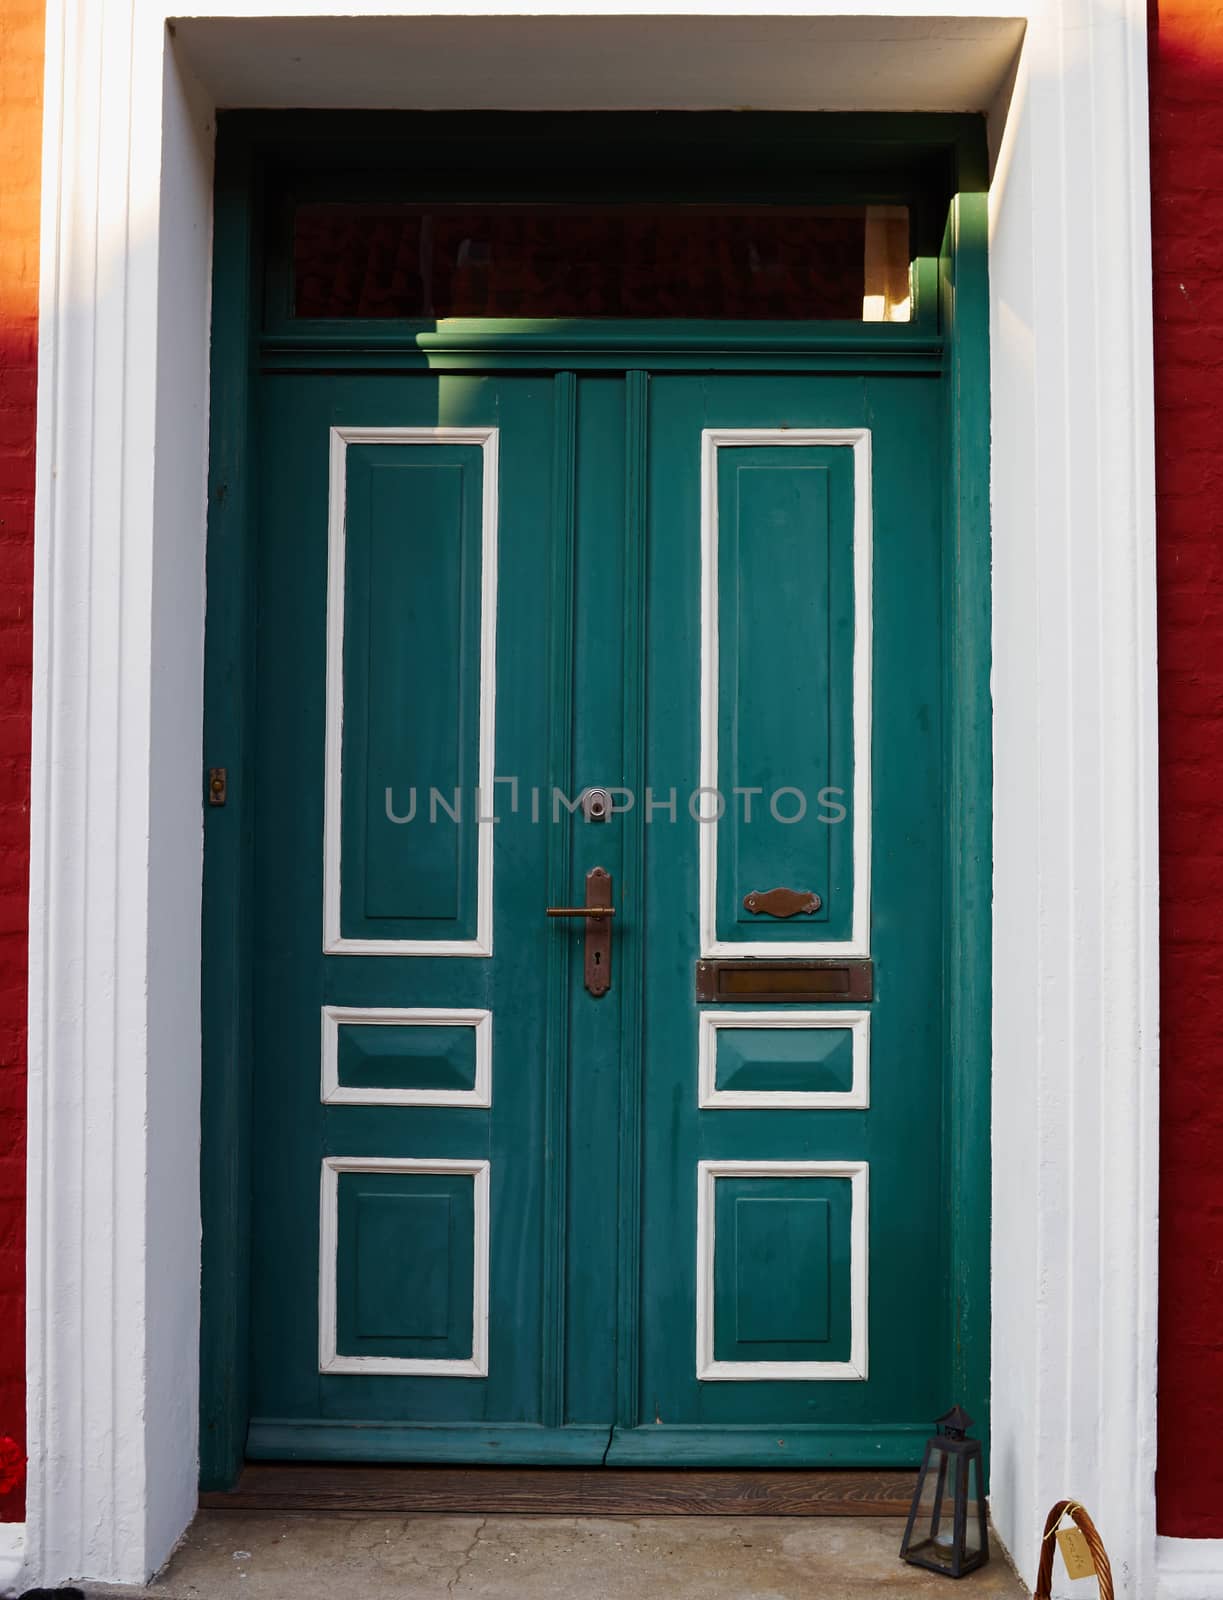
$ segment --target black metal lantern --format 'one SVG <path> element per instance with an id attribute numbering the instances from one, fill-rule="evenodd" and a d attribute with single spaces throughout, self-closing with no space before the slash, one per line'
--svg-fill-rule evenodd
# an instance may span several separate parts
<path id="1" fill-rule="evenodd" d="M 910 1563 L 957 1579 L 983 1565 L 989 1558 L 986 1505 L 982 1484 L 982 1448 L 980 1442 L 966 1436 L 973 1419 L 958 1405 L 936 1421 L 937 1435 L 928 1442 L 900 1551 L 901 1558 Z"/>

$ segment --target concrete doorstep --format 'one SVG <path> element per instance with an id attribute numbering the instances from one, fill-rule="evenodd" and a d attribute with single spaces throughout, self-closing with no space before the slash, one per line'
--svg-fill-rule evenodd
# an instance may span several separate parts
<path id="1" fill-rule="evenodd" d="M 146 1589 L 85 1585 L 88 1596 L 138 1596 L 170 1600 L 395 1600 L 655 1600 L 855 1600 L 868 1595 L 972 1600 L 983 1596 L 1028 1597 L 999 1545 L 987 1566 L 951 1587 L 948 1579 L 902 1564 L 897 1555 L 904 1522 L 896 1518 L 700 1517 L 600 1518 L 348 1513 L 213 1512 L 201 1512 L 163 1573 Z"/>

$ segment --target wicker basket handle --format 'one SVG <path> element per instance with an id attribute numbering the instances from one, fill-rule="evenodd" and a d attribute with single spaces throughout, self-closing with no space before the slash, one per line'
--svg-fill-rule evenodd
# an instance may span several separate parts
<path id="1" fill-rule="evenodd" d="M 1054 1533 L 1067 1511 L 1086 1539 L 1095 1566 L 1100 1600 L 1115 1600 L 1110 1563 L 1105 1549 L 1095 1525 L 1087 1511 L 1075 1501 L 1061 1500 L 1054 1505 L 1047 1518 L 1041 1548 L 1035 1600 L 1050 1600 L 1051 1593 L 1055 1543 Z"/>

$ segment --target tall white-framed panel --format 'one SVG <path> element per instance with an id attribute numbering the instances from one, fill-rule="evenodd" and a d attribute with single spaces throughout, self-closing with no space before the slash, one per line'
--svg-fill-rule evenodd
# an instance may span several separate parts
<path id="1" fill-rule="evenodd" d="M 481 529 L 478 796 L 492 796 L 495 765 L 495 717 L 499 435 L 497 427 L 374 427 L 332 426 L 330 440 L 327 607 L 323 950 L 330 954 L 490 956 L 492 951 L 493 899 L 493 837 L 491 826 L 477 815 L 477 913 L 474 939 L 392 939 L 344 937 L 341 920 L 342 876 L 342 776 L 344 708 L 344 638 L 346 549 L 347 451 L 349 445 L 479 445 L 483 454 Z"/>
<path id="2" fill-rule="evenodd" d="M 734 956 L 858 958 L 870 954 L 872 567 L 871 433 L 867 427 L 843 428 L 706 428 L 701 434 L 701 569 L 700 780 L 702 795 L 722 792 L 719 776 L 719 574 L 718 461 L 721 450 L 748 447 L 834 446 L 853 451 L 853 603 L 852 710 L 853 754 L 851 807 L 853 882 L 850 938 L 830 940 L 801 939 L 779 943 L 761 940 L 724 940 L 717 935 L 718 825 L 712 818 L 701 821 L 699 848 L 699 913 L 701 953 L 704 957 Z"/>

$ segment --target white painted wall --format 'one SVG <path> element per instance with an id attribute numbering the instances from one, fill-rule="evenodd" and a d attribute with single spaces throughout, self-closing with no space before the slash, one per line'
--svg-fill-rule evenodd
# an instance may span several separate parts
<path id="1" fill-rule="evenodd" d="M 193 1505 L 198 1267 L 198 1002 L 209 103 L 278 101 L 291 78 L 294 103 L 353 103 L 394 64 L 404 104 L 641 105 L 643 64 L 673 62 L 685 105 L 775 103 L 804 108 L 913 105 L 915 59 L 927 109 L 1006 108 L 999 66 L 1019 32 L 1005 0 L 942 0 L 947 17 L 917 19 L 897 0 L 777 4 L 769 17 L 729 5 L 638 2 L 631 18 L 606 5 L 533 0 L 533 18 L 509 22 L 513 4 L 346 0 L 346 18 L 319 30 L 330 8 L 313 0 L 214 0 L 177 23 L 177 48 L 200 69 L 201 95 L 164 56 L 166 9 L 158 0 L 49 0 L 35 587 L 35 700 L 31 899 L 28 1579 L 141 1579 L 165 1558 Z M 994 1511 L 1003 1536 L 1030 1578 L 1044 1509 L 1064 1492 L 1088 1503 L 1115 1558 L 1120 1596 L 1152 1592 L 1155 1344 L 1155 702 L 1151 364 L 1143 0 L 1032 0 L 1022 68 L 1002 143 L 992 205 L 996 764 L 994 1340 Z M 445 28 L 473 33 L 483 12 L 497 13 L 495 62 L 469 84 Z M 593 48 L 560 22 L 551 59 L 533 34 L 543 18 L 600 14 L 619 46 Z M 445 53 L 449 78 L 412 88 L 413 27 Z"/>
<path id="2" fill-rule="evenodd" d="M 163 49 L 164 34 L 119 4 L 53 0 L 48 7 L 35 576 L 35 666 L 32 803 L 28 1366 L 30 1442 L 27 1574 L 141 1579 L 165 1557 L 195 1505 L 199 1271 L 198 1167 L 202 637 L 211 172 L 210 111 Z"/>
<path id="3" fill-rule="evenodd" d="M 1056 1498 L 1072 1494 L 1090 1508 L 1115 1559 L 1119 1593 L 1149 1594 L 1154 1580 L 1158 966 L 1153 438 L 1145 34 L 1139 5 L 1064 3 L 1030 28 L 991 194 L 995 764 L 993 1513 L 1026 1577 L 1033 1575 L 1044 1515 Z"/>

